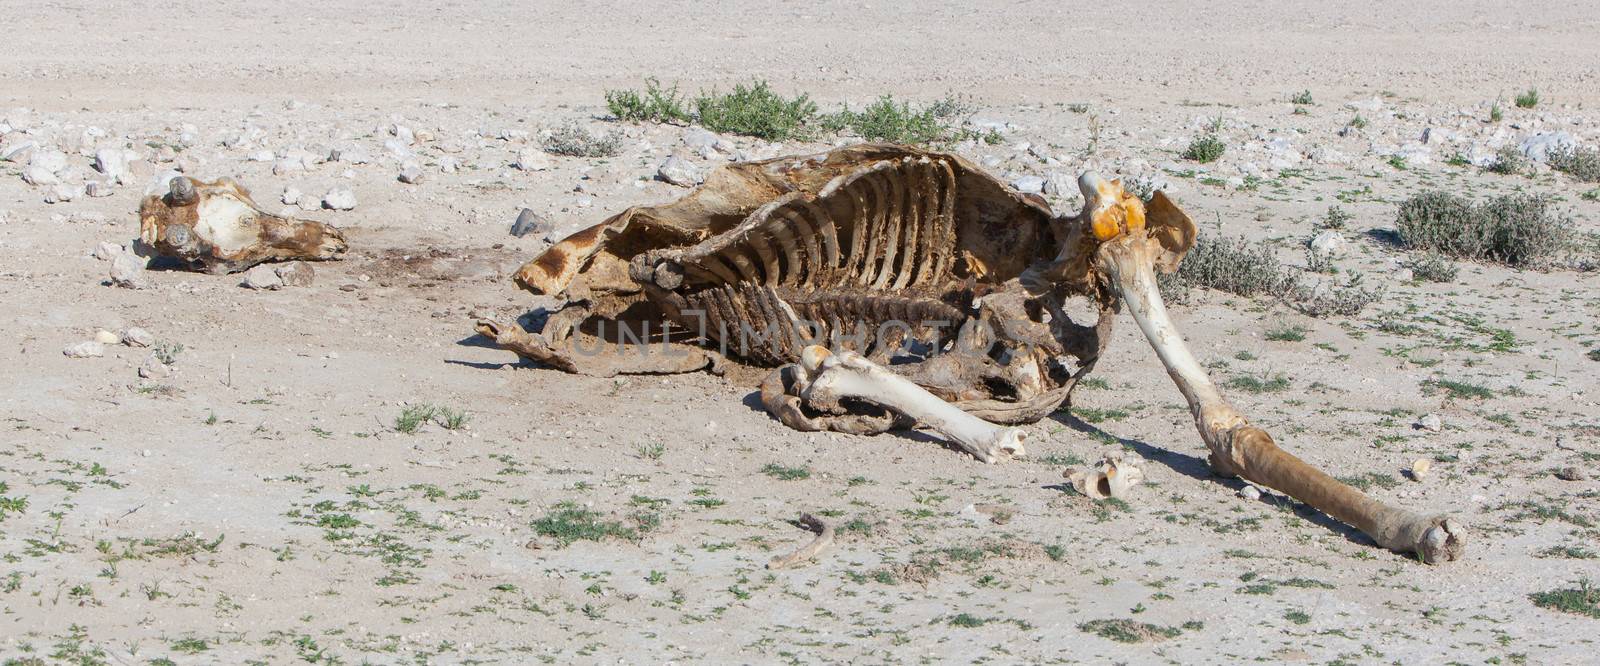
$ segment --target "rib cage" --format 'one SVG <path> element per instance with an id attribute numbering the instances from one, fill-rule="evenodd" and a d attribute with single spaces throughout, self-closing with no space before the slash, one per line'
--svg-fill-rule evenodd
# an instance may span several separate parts
<path id="1" fill-rule="evenodd" d="M 731 353 L 764 363 L 794 362 L 805 345 L 816 342 L 860 349 L 899 344 L 907 335 L 920 338 L 939 328 L 959 324 L 970 299 L 953 271 L 957 257 L 955 207 L 956 174 L 949 163 L 938 156 L 918 155 L 883 160 L 833 178 L 815 195 L 802 191 L 790 192 L 760 207 L 733 228 L 669 257 L 681 267 L 686 280 L 677 291 L 685 298 L 679 322 L 723 344 Z"/>

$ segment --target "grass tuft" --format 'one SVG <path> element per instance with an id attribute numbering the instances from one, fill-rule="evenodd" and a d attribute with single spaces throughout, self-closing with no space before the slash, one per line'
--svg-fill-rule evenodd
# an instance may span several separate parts
<path id="1" fill-rule="evenodd" d="M 1540 96 L 1537 88 L 1531 88 L 1526 91 L 1517 95 L 1514 99 L 1514 103 L 1518 108 L 1531 109 L 1537 106 L 1540 101 Z"/>
<path id="2" fill-rule="evenodd" d="M 787 467 L 774 463 L 770 463 L 763 467 L 761 471 L 774 479 L 783 480 L 802 480 L 810 477 L 810 469 L 803 467 Z"/>
<path id="3" fill-rule="evenodd" d="M 1529 598 L 1536 606 L 1561 612 L 1583 615 L 1600 620 L 1600 589 L 1594 588 L 1588 580 L 1581 580 L 1576 588 L 1559 589 L 1529 594 Z"/>
<path id="4" fill-rule="evenodd" d="M 643 534 L 659 524 L 660 518 L 654 514 L 636 514 L 631 517 L 632 525 L 620 521 L 608 520 L 600 513 L 569 501 L 557 504 L 547 515 L 533 521 L 531 525 L 537 534 L 557 539 L 563 547 L 580 540 L 602 541 L 611 537 L 637 542 Z"/>

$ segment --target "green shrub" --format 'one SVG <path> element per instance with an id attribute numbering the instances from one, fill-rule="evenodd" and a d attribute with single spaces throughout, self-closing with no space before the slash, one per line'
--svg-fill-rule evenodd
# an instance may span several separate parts
<path id="1" fill-rule="evenodd" d="M 1298 105 L 1310 105 L 1314 104 L 1312 93 L 1308 90 L 1304 90 L 1295 94 L 1290 97 L 1290 103 Z"/>
<path id="2" fill-rule="evenodd" d="M 1202 163 L 1214 162 L 1224 154 L 1226 146 L 1220 138 L 1214 133 L 1208 133 L 1192 140 L 1185 149 L 1181 156 L 1186 159 Z"/>
<path id="3" fill-rule="evenodd" d="M 804 137 L 807 124 L 816 121 L 817 106 L 805 93 L 791 99 L 787 99 L 773 91 L 766 81 L 757 80 L 749 84 L 737 84 L 731 92 L 724 94 L 714 91 L 702 94 L 695 103 L 700 123 L 709 130 L 755 137 L 772 141 L 778 141 Z"/>
<path id="4" fill-rule="evenodd" d="M 1347 227 L 1348 223 L 1355 217 L 1340 206 L 1334 205 L 1329 208 L 1317 227 L 1321 229 L 1326 229 L 1341 230 Z"/>
<path id="5" fill-rule="evenodd" d="M 1449 257 L 1491 261 L 1522 268 L 1544 268 L 1551 264 L 1554 256 L 1567 246 L 1569 225 L 1550 211 L 1549 202 L 1541 197 L 1518 194 L 1501 196 L 1476 205 L 1464 197 L 1440 191 L 1428 191 L 1413 196 L 1400 204 L 1396 223 L 1401 242 L 1408 248 L 1436 252 Z"/>
<path id="6" fill-rule="evenodd" d="M 891 95 L 884 95 L 860 112 L 853 112 L 847 109 L 824 119 L 823 128 L 836 131 L 847 128 L 866 140 L 902 143 L 927 143 L 957 138 L 959 133 L 951 126 L 949 119 L 963 108 L 953 100 L 944 100 L 920 109 L 914 108 L 907 102 L 896 102 Z"/>
<path id="7" fill-rule="evenodd" d="M 605 94 L 608 109 L 618 120 L 635 122 L 644 121 L 668 123 L 687 123 L 690 119 L 690 115 L 685 105 L 687 100 L 680 95 L 677 87 L 663 88 L 655 77 L 645 79 L 646 88 L 642 93 L 636 90 L 608 90 Z"/>

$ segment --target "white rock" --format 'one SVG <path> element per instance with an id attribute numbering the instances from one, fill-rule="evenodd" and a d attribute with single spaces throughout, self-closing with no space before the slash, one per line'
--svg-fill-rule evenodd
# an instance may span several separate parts
<path id="1" fill-rule="evenodd" d="M 54 172 L 42 167 L 30 165 L 23 170 L 22 175 L 22 180 L 29 185 L 41 186 L 58 184 L 61 182 Z"/>
<path id="2" fill-rule="evenodd" d="M 520 171 L 544 171 L 551 168 L 551 161 L 548 155 L 542 150 L 529 147 L 519 151 L 516 160 L 512 166 Z"/>
<path id="3" fill-rule="evenodd" d="M 404 166 L 399 173 L 398 178 L 401 182 L 409 184 L 420 184 L 425 178 L 424 172 L 415 164 Z"/>
<path id="4" fill-rule="evenodd" d="M 303 195 L 297 188 L 291 187 L 286 187 L 281 195 L 280 199 L 283 204 L 293 206 L 299 204 Z"/>
<path id="5" fill-rule="evenodd" d="M 182 173 L 176 170 L 169 169 L 161 172 L 155 175 L 145 189 L 143 193 L 144 196 L 160 196 L 165 194 L 170 191 L 170 181 L 175 178 L 182 177 Z"/>
<path id="6" fill-rule="evenodd" d="M 305 172 L 307 169 L 304 161 L 297 159 L 285 158 L 276 161 L 273 167 L 273 174 L 278 176 Z"/>
<path id="7" fill-rule="evenodd" d="M 327 209 L 344 211 L 353 210 L 357 204 L 356 196 L 352 190 L 348 188 L 334 188 L 325 194 L 321 202 L 323 207 Z"/>
<path id="8" fill-rule="evenodd" d="M 1414 424 L 1417 428 L 1431 432 L 1440 432 L 1442 429 L 1442 419 L 1436 414 L 1430 413 L 1418 419 Z"/>
<path id="9" fill-rule="evenodd" d="M 1339 231 L 1329 229 L 1318 234 L 1310 240 L 1308 244 L 1311 250 L 1320 256 L 1337 256 L 1343 254 L 1349 243 Z"/>
<path id="10" fill-rule="evenodd" d="M 439 159 L 438 164 L 442 173 L 448 174 L 452 174 L 456 173 L 459 167 L 459 161 L 455 158 L 451 156 L 444 156 Z"/>
<path id="11" fill-rule="evenodd" d="M 46 170 L 53 174 L 58 173 L 67 167 L 68 156 L 63 152 L 52 150 L 35 151 L 28 165 Z"/>
<path id="12" fill-rule="evenodd" d="M 93 252 L 92 256 L 97 259 L 104 261 L 108 261 L 113 259 L 119 255 L 124 253 L 125 249 L 123 245 L 107 241 L 102 241 Z"/>
<path id="13" fill-rule="evenodd" d="M 704 175 L 700 169 L 686 160 L 675 155 L 670 157 L 658 167 L 657 176 L 660 180 L 682 187 L 692 187 L 703 181 Z"/>
<path id="14" fill-rule="evenodd" d="M 95 337 L 95 341 L 105 345 L 114 345 L 122 343 L 121 337 L 115 333 L 102 329 L 96 331 Z"/>
<path id="15" fill-rule="evenodd" d="M 1368 100 L 1353 100 L 1345 103 L 1345 107 L 1355 110 L 1373 112 L 1379 111 L 1383 107 L 1383 103 L 1380 98 L 1375 96 Z"/>
<path id="16" fill-rule="evenodd" d="M 111 187 L 108 183 L 96 180 L 92 180 L 84 183 L 84 191 L 87 197 L 97 198 L 110 196 L 113 192 Z"/>
<path id="17" fill-rule="evenodd" d="M 1261 493 L 1259 489 L 1252 485 L 1246 485 L 1238 491 L 1238 495 L 1246 500 L 1255 501 L 1260 499 Z"/>
<path id="18" fill-rule="evenodd" d="M 253 267 L 246 272 L 240 286 L 255 290 L 275 290 L 283 287 L 284 283 L 272 266 L 263 264 Z"/>
<path id="19" fill-rule="evenodd" d="M 329 152 L 328 160 L 354 164 L 366 164 L 371 162 L 370 154 L 358 146 L 349 146 L 351 147 L 336 148 Z"/>
<path id="20" fill-rule="evenodd" d="M 137 327 L 131 327 L 122 331 L 121 336 L 124 344 L 131 347 L 147 347 L 154 343 L 153 335 L 144 329 Z"/>
<path id="21" fill-rule="evenodd" d="M 106 177 L 107 181 L 118 184 L 125 184 L 132 178 L 129 172 L 126 153 L 121 149 L 103 149 L 96 151 L 93 167 Z"/>
<path id="22" fill-rule="evenodd" d="M 9 162 L 21 164 L 28 163 L 37 147 L 36 143 L 32 141 L 22 141 L 6 147 L 0 151 L 0 159 Z"/>
<path id="23" fill-rule="evenodd" d="M 81 198 L 86 195 L 86 188 L 82 185 L 77 185 L 66 183 L 61 183 L 54 186 L 45 193 L 44 201 L 51 204 L 70 202 Z"/>
<path id="24" fill-rule="evenodd" d="M 1039 194 L 1043 193 L 1046 179 L 1040 176 L 1034 175 L 1023 175 L 1015 178 L 1010 182 L 1011 186 L 1020 192 Z"/>
<path id="25" fill-rule="evenodd" d="M 301 261 L 294 261 L 274 267 L 274 272 L 284 286 L 295 287 L 309 287 L 314 283 L 315 271 L 311 264 Z"/>
<path id="26" fill-rule="evenodd" d="M 270 150 L 260 150 L 252 153 L 247 156 L 248 161 L 265 162 L 272 162 L 276 160 L 276 156 L 274 152 Z"/>
<path id="27" fill-rule="evenodd" d="M 103 343 L 92 340 L 69 344 L 63 350 L 63 354 L 70 358 L 80 358 L 101 357 L 104 355 L 105 347 Z"/>
<path id="28" fill-rule="evenodd" d="M 122 252 L 114 257 L 109 274 L 112 285 L 134 289 L 145 289 L 152 286 L 145 272 L 145 261 L 137 255 L 127 252 Z"/>
<path id="29" fill-rule="evenodd" d="M 1551 153 L 1564 148 L 1571 148 L 1576 146 L 1577 142 L 1571 134 L 1565 131 L 1557 131 L 1553 132 L 1541 132 L 1528 137 L 1519 144 L 1519 149 L 1522 154 L 1537 162 L 1543 163 L 1547 161 Z"/>

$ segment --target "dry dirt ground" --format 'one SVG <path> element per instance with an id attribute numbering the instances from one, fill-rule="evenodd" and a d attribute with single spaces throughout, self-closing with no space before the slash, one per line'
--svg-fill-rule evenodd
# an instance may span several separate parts
<path id="1" fill-rule="evenodd" d="M 133 180 L 105 197 L 46 204 L 51 188 L 24 184 L 21 164 L 0 163 L 0 498 L 0 656 L 24 663 L 664 663 L 1161 663 L 1577 663 L 1594 659 L 1600 619 L 1535 606 L 1529 595 L 1600 579 L 1596 460 L 1600 458 L 1600 277 L 1466 262 L 1450 284 L 1407 281 L 1391 237 L 1398 200 L 1432 186 L 1478 196 L 1518 191 L 1547 194 L 1579 230 L 1600 231 L 1593 186 L 1538 166 L 1531 176 L 1494 174 L 1449 160 L 1557 129 L 1600 145 L 1600 12 L 1590 3 L 1302 3 L 1144 3 L 1089 12 L 1059 3 L 933 3 L 908 13 L 892 3 L 669 3 L 500 8 L 487 3 L 23 3 L 6 0 L 0 102 L 6 146 L 27 139 L 63 152 L 80 183 L 98 146 L 134 150 Z M 1030 457 L 985 467 L 921 434 L 860 437 L 790 432 L 755 406 L 752 385 L 706 375 L 596 379 L 529 367 L 473 337 L 469 312 L 515 317 L 546 303 L 516 289 L 505 276 L 554 239 L 635 204 L 668 201 L 686 191 L 652 178 L 675 151 L 704 167 L 726 159 L 686 153 L 683 127 L 607 122 L 601 93 L 653 75 L 693 90 L 765 76 L 784 92 L 811 91 L 827 110 L 889 94 L 920 102 L 962 92 L 1004 141 L 950 147 L 1006 175 L 1073 175 L 1085 165 L 1165 185 L 1209 233 L 1271 240 L 1289 265 L 1332 204 L 1354 213 L 1337 267 L 1387 291 L 1358 316 L 1312 319 L 1272 301 L 1201 292 L 1174 316 L 1218 380 L 1264 378 L 1265 392 L 1230 391 L 1236 405 L 1306 459 L 1403 507 L 1457 513 L 1474 529 L 1466 560 L 1434 568 L 1392 553 L 1272 492 L 1247 501 L 1239 481 L 1211 477 L 1180 397 L 1128 319 L 1073 409 L 1031 427 Z M 200 177 L 236 176 L 275 212 L 287 187 L 314 204 L 330 187 L 351 187 L 360 202 L 352 212 L 295 211 L 346 228 L 354 249 L 345 261 L 318 265 L 314 286 L 255 292 L 231 276 L 153 270 L 151 290 L 114 288 L 94 248 L 132 239 L 144 182 L 175 164 Z M 1124 505 L 1096 505 L 1062 487 L 1062 471 L 1112 447 L 1142 456 L 1149 481 Z M 517 154 L 566 121 L 624 134 L 620 157 L 552 158 L 548 171 L 512 170 Z M 176 371 L 164 380 L 137 376 L 151 350 L 111 345 L 102 358 L 68 359 L 64 346 L 134 325 L 151 331 Z M 838 546 L 807 567 L 768 573 L 763 564 L 810 536 L 790 522 L 806 510 L 844 525 Z M 340 145 L 367 151 L 370 163 L 321 162 L 275 175 L 274 164 L 298 148 L 320 157 Z M 1200 166 L 1177 154 L 1218 117 L 1228 153 Z M 419 404 L 464 412 L 464 423 L 399 432 L 396 419 Z M 730 137 L 740 158 L 825 149 Z M 522 206 L 547 216 L 551 230 L 513 239 L 506 229 Z M 420 186 L 395 180 L 407 158 L 427 172 Z M 1435 461 L 1420 483 L 1400 473 L 1418 457 Z M 1532 110 L 1508 102 L 1529 86 L 1544 97 Z M 1015 512 L 1001 525 L 974 508 L 985 504 Z M 1297 114 L 1288 96 L 1304 89 L 1316 100 Z M 422 138 L 391 150 L 398 125 Z M 1412 427 L 1425 414 L 1441 417 L 1439 433 Z"/>

